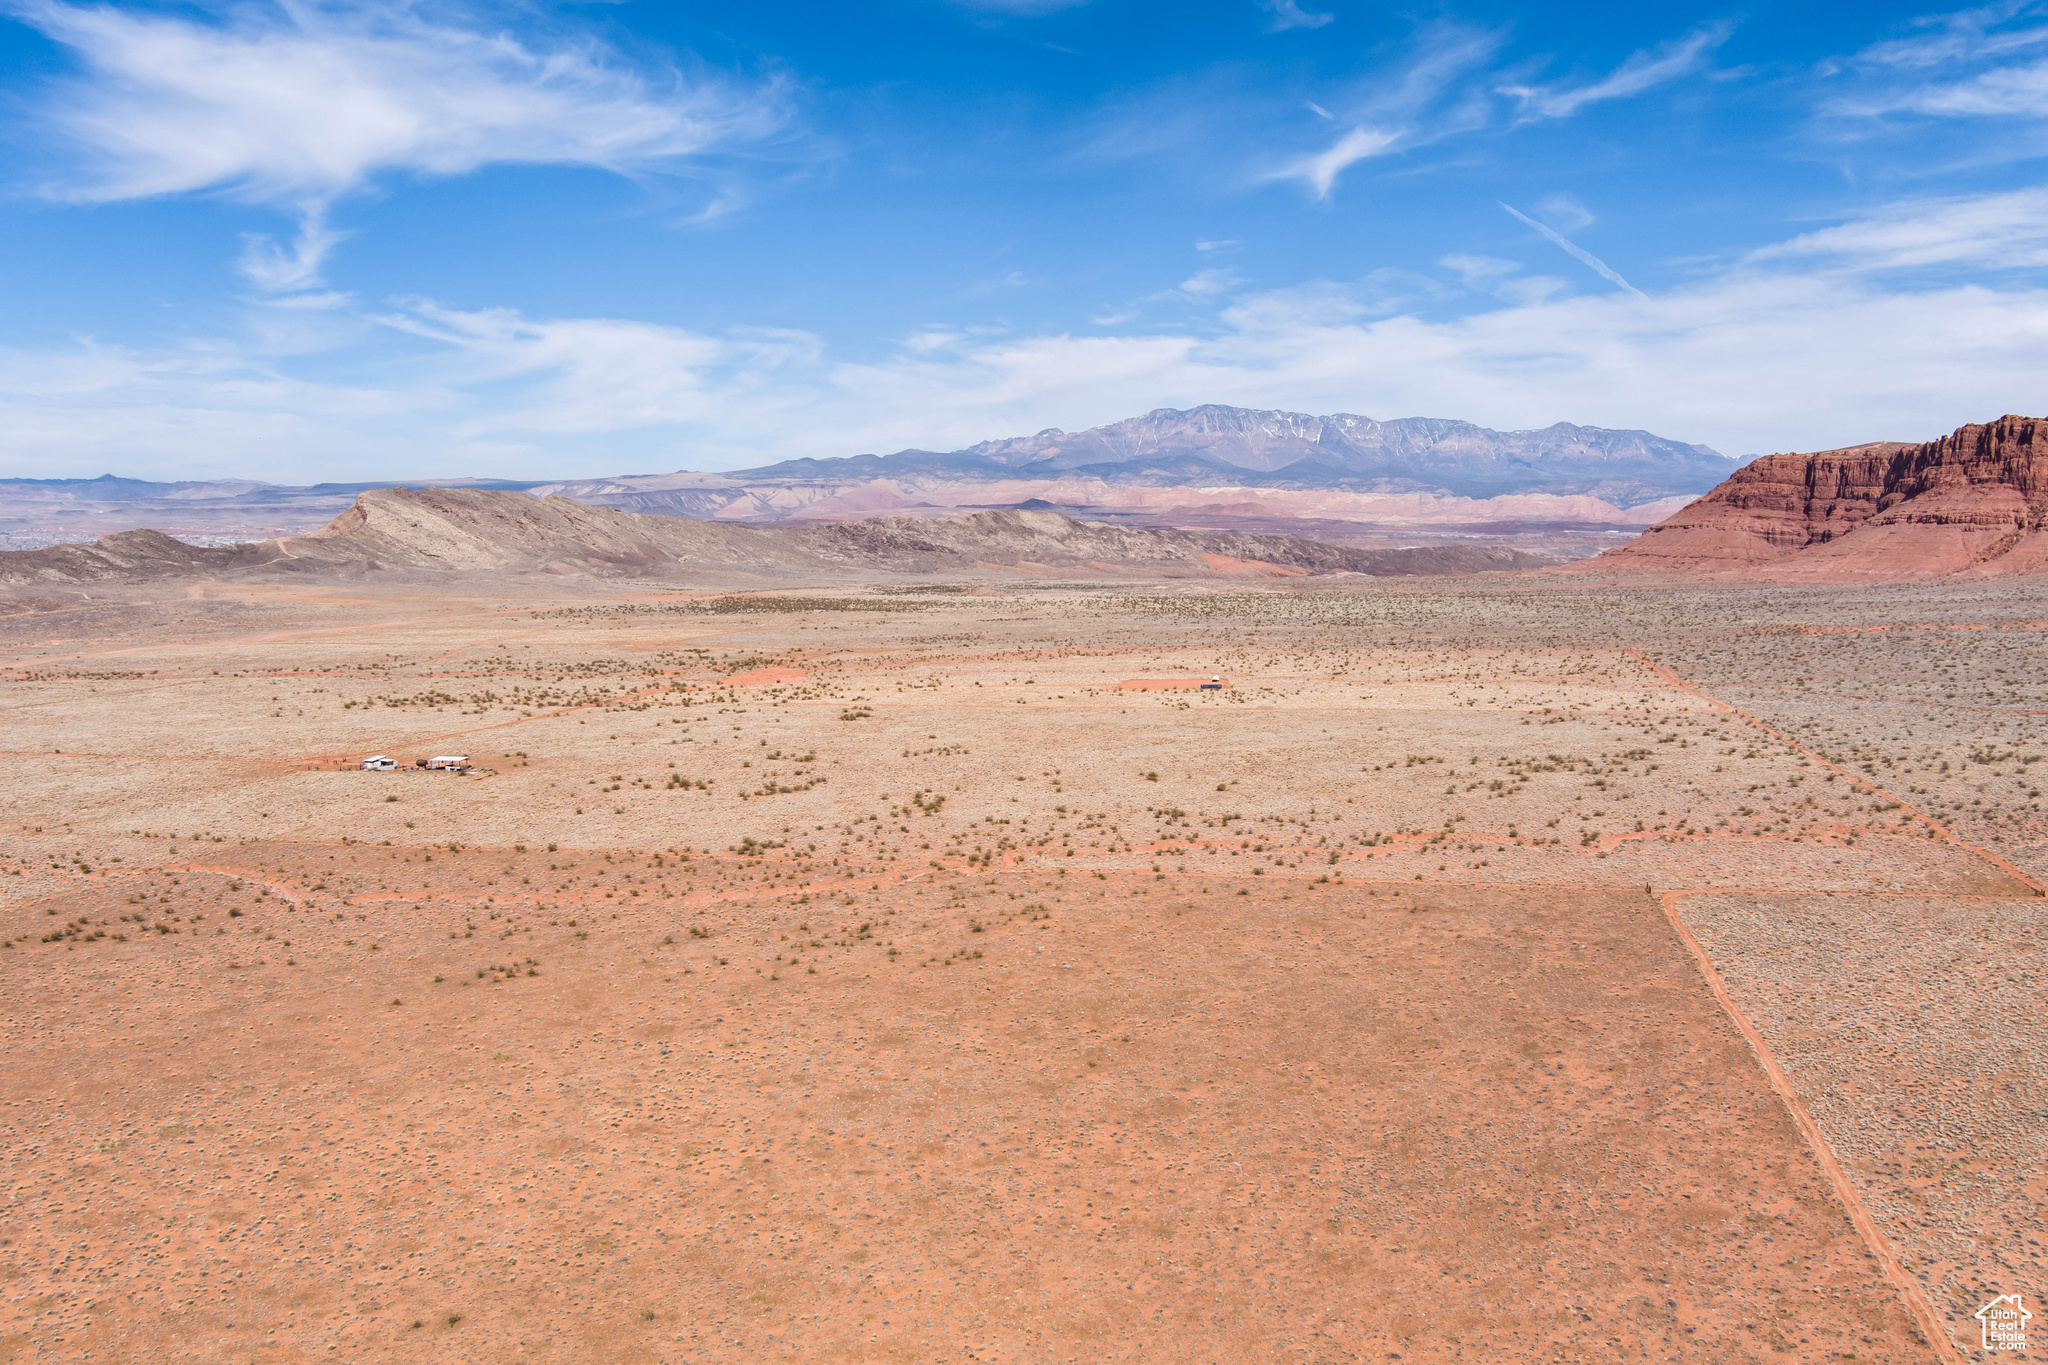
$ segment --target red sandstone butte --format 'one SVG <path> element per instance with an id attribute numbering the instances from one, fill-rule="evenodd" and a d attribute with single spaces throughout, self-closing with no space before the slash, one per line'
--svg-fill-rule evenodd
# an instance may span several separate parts
<path id="1" fill-rule="evenodd" d="M 1636 540 L 1584 564 L 1589 571 L 1809 581 L 1885 581 L 2000 576 L 2048 570 L 2048 419 L 2009 415 L 1990 423 L 1966 425 L 1948 436 L 1920 445 L 1884 442 L 1810 454 L 1775 454 L 1759 458 Z"/>

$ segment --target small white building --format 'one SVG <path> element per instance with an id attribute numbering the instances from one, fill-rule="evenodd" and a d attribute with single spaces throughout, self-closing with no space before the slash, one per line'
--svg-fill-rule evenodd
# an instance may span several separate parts
<path id="1" fill-rule="evenodd" d="M 428 770 L 461 772 L 467 770 L 470 765 L 468 756 L 444 756 L 433 756 L 421 762 Z"/>
<path id="2" fill-rule="evenodd" d="M 365 758 L 361 763 L 361 770 L 366 771 L 386 772 L 395 770 L 398 766 L 395 760 L 385 755 L 376 755 Z"/>

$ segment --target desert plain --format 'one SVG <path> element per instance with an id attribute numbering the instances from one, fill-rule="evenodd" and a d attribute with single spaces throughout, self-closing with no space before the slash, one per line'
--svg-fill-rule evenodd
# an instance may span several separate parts
<path id="1" fill-rule="evenodd" d="M 2048 589 L 2039 579 L 1862 587 L 1692 587 L 1552 576 L 1129 583 L 989 575 L 966 581 L 720 591 L 535 576 L 390 583 L 163 583 L 20 590 L 0 607 L 0 1362 L 1947 1361 L 1985 1359 L 1972 1313 L 1993 1295 L 2044 1293 L 2048 1031 L 2043 995 Z M 444 753 L 470 758 L 463 776 L 413 766 Z"/>

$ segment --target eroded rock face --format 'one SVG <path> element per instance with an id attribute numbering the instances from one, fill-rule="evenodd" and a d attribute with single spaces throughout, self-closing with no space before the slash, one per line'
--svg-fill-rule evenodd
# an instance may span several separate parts
<path id="1" fill-rule="evenodd" d="M 1639 539 L 1592 562 L 1603 570 L 1816 580 L 1901 580 L 1961 576 L 2000 576 L 2048 569 L 2048 420 L 2010 415 L 1921 445 L 1879 443 L 1811 454 L 1777 454 L 1754 460 L 1705 496 L 1645 532 Z"/>

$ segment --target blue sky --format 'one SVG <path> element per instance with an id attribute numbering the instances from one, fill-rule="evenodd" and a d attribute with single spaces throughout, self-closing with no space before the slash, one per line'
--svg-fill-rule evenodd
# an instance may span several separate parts
<path id="1" fill-rule="evenodd" d="M 6 136 L 0 143 L 0 473 L 301 480 L 468 474 L 539 477 L 741 466 L 796 456 L 939 447 L 1207 402 L 1537 427 L 1559 420 L 1652 430 L 1740 454 L 1930 436 L 2008 411 L 2048 411 L 2048 3 L 1934 11 L 1884 4 L 1383 6 L 1332 0 L 881 0 L 824 4 L 76 4 L 0 0 Z"/>

